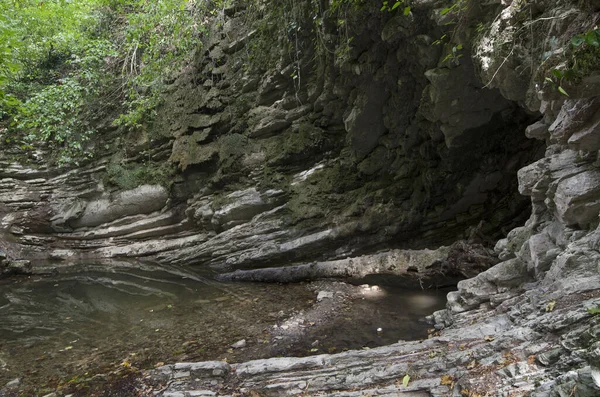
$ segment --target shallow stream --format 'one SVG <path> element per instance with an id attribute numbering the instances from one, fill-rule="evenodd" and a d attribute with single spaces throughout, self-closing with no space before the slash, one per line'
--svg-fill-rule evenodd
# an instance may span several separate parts
<path id="1" fill-rule="evenodd" d="M 5 280 L 0 283 L 0 387 L 13 379 L 21 378 L 19 388 L 26 391 L 25 395 L 42 395 L 59 387 L 66 387 L 124 368 L 149 368 L 169 362 L 212 360 L 242 361 L 276 355 L 308 355 L 382 345 L 405 339 L 425 339 L 428 326 L 421 319 L 445 304 L 445 293 L 403 290 L 391 285 L 379 287 L 347 287 L 358 293 L 338 293 L 345 298 L 341 304 L 319 312 L 316 298 L 320 288 L 339 283 L 277 285 L 279 284 L 220 283 L 213 281 L 210 274 L 199 275 L 188 270 L 140 264 L 121 264 L 115 265 L 77 265 L 77 271 L 63 271 L 57 275 Z M 274 337 L 287 320 L 304 317 L 313 321 L 301 322 L 297 331 L 288 339 L 282 336 Z M 230 345 L 242 339 L 248 341 L 244 349 L 232 349 Z"/>

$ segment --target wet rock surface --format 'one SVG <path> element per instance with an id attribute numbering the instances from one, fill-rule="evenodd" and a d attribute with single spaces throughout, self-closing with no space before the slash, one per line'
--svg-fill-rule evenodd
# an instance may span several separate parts
<path id="1" fill-rule="evenodd" d="M 261 38 L 261 32 L 244 24 L 244 9 L 228 9 L 226 21 L 207 45 L 208 55 L 174 81 L 156 126 L 165 144 L 145 153 L 156 160 L 176 163 L 180 169 L 169 189 L 153 185 L 118 190 L 102 181 L 109 159 L 67 172 L 44 167 L 34 170 L 2 159 L 0 174 L 0 237 L 7 256 L 0 269 L 19 259 L 33 260 L 32 273 L 52 268 L 34 261 L 131 257 L 171 264 L 210 266 L 234 280 L 292 281 L 344 274 L 371 275 L 398 261 L 404 273 L 411 273 L 410 254 L 430 248 L 466 277 L 448 297 L 447 309 L 432 313 L 430 338 L 334 354 L 324 337 L 344 327 L 338 316 L 331 321 L 335 328 L 311 333 L 314 314 L 310 310 L 287 317 L 274 313 L 278 325 L 270 330 L 274 354 L 329 353 L 306 357 L 280 357 L 233 363 L 182 360 L 128 377 L 129 395 L 189 396 L 198 395 L 239 396 L 321 395 L 344 396 L 600 396 L 600 253 L 599 189 L 598 66 L 595 60 L 580 78 L 561 81 L 562 95 L 551 71 L 573 67 L 571 40 L 574 34 L 592 30 L 599 20 L 596 1 L 479 2 L 467 11 L 482 26 L 458 31 L 442 48 L 431 45 L 451 18 L 445 1 L 415 1 L 407 20 L 381 13 L 378 5 L 363 8 L 349 21 L 356 39 L 342 61 L 327 53 L 318 66 L 310 46 L 292 63 L 279 53 L 277 64 L 244 71 L 237 55 Z M 468 256 L 447 257 L 443 247 L 466 237 L 491 242 L 502 233 L 507 234 L 494 247 L 500 261 L 471 270 L 460 265 Z M 335 290 L 318 283 L 310 295 L 329 313 L 343 313 L 345 298 L 376 290 L 345 286 Z M 234 353 L 248 360 L 259 342 L 238 334 L 226 346 L 246 340 Z M 384 336 L 391 325 L 371 324 L 373 341 Z M 293 71 L 314 83 L 296 88 Z M 338 34 L 334 24 L 324 23 L 323 38 Z M 445 51 L 461 44 L 462 50 L 444 62 Z M 440 263 L 438 257 L 418 263 Z M 311 42 L 310 34 L 297 40 Z"/>

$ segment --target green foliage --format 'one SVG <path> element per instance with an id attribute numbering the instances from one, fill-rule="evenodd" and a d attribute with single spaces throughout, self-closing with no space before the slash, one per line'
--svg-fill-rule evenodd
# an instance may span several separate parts
<path id="1" fill-rule="evenodd" d="M 451 61 L 453 65 L 458 65 L 459 63 L 459 59 L 463 57 L 463 54 L 460 52 L 464 49 L 463 48 L 462 44 L 458 44 L 454 46 L 453 45 L 450 52 L 443 58 L 442 63 L 442 64 Z"/>
<path id="2" fill-rule="evenodd" d="M 49 142 L 60 152 L 58 162 L 61 166 L 72 162 L 77 164 L 76 157 L 82 155 L 86 156 L 90 154 L 83 148 L 85 144 L 93 134 L 94 130 L 77 117 L 81 114 L 86 92 L 86 88 L 73 78 L 67 78 L 62 80 L 60 84 L 45 87 L 42 91 L 37 93 L 25 103 L 15 120 L 18 129 L 24 132 L 20 142 L 23 149 L 32 148 L 40 142 Z"/>
<path id="3" fill-rule="evenodd" d="M 98 88 L 106 81 L 103 70 L 105 57 L 113 55 L 112 44 L 95 33 L 99 22 L 99 15 L 95 13 L 96 0 L 69 1 L 65 0 L 51 0 L 42 2 L 30 0 L 3 2 L 0 6 L 0 60 L 0 117 L 10 120 L 9 128 L 4 137 L 6 143 L 17 143 L 23 150 L 43 146 L 52 149 L 56 161 L 61 165 L 75 163 L 90 156 L 85 144 L 95 131 L 90 126 L 91 117 L 88 102 L 94 102 L 92 98 L 98 95 Z"/>
<path id="4" fill-rule="evenodd" d="M 448 7 L 445 8 L 440 11 L 440 15 L 444 16 L 449 14 L 454 16 L 452 17 L 457 17 L 462 13 L 465 11 L 465 1 L 463 0 L 457 0 L 453 2 L 453 4 Z M 455 24 L 455 21 L 450 22 Z"/>
<path id="5" fill-rule="evenodd" d="M 460 65 L 460 60 L 464 55 L 462 52 L 464 47 L 459 38 L 460 34 L 466 29 L 467 23 L 467 17 L 469 10 L 472 5 L 468 0 L 453 0 L 452 4 L 444 9 L 440 10 L 440 15 L 446 19 L 445 26 L 451 26 L 450 30 L 432 43 L 432 45 L 443 45 L 448 51 L 440 63 L 444 64 L 448 62 L 452 65 Z M 484 29 L 480 23 L 476 28 L 476 32 L 480 33 Z"/>
<path id="6" fill-rule="evenodd" d="M 571 39 L 572 55 L 569 64 L 569 68 L 572 72 L 572 76 L 567 76 L 567 78 L 577 79 L 590 74 L 591 72 L 600 70 L 600 29 L 597 27 L 591 30 L 575 36 Z"/>
<path id="7" fill-rule="evenodd" d="M 379 10 L 383 12 L 385 11 L 390 12 L 394 11 L 400 7 L 404 16 L 409 16 L 411 12 L 411 7 L 408 0 L 398 0 L 400 1 L 391 2 L 387 1 L 383 1 L 382 6 Z"/>
<path id="8" fill-rule="evenodd" d="M 69 54 L 86 43 L 88 39 L 89 32 L 97 22 L 97 18 L 92 12 L 95 6 L 95 0 L 80 0 L 76 1 L 60 0 L 3 0 L 0 5 L 0 91 L 9 80 L 17 78 L 39 78 L 42 72 L 68 58 Z"/>
<path id="9" fill-rule="evenodd" d="M 6 143 L 17 144 L 24 149 L 49 148 L 60 165 L 76 164 L 82 160 L 90 157 L 98 132 L 94 127 L 99 119 L 112 120 L 125 130 L 151 123 L 155 108 L 159 105 L 164 83 L 189 62 L 201 46 L 200 36 L 205 32 L 206 17 L 217 7 L 225 7 L 226 1 L 200 2 L 192 0 L 45 0 L 4 0 L 0 5 L 0 118 L 9 129 L 2 134 Z"/>
<path id="10" fill-rule="evenodd" d="M 150 121 L 154 115 L 154 110 L 160 102 L 160 94 L 164 88 L 166 79 L 171 77 L 191 60 L 196 50 L 201 48 L 201 43 L 198 39 L 199 34 L 206 33 L 205 21 L 201 22 L 203 15 L 210 11 L 199 2 L 184 0 L 139 1 L 129 0 L 104 0 L 110 3 L 121 24 L 114 40 L 120 44 L 118 51 L 122 77 L 125 81 L 128 111 L 116 120 L 116 124 L 131 127 L 138 127 Z M 216 6 L 223 5 L 220 1 Z"/>
<path id="11" fill-rule="evenodd" d="M 587 309 L 588 313 L 592 315 L 599 315 L 600 313 L 600 306 L 595 306 L 597 307 L 591 307 Z"/>
<path id="12" fill-rule="evenodd" d="M 89 41 L 88 46 L 78 54 L 72 54 L 70 59 L 64 63 L 72 70 L 66 77 L 59 79 L 56 83 L 45 86 L 38 91 L 31 93 L 28 99 L 11 112 L 13 117 L 12 139 L 17 140 L 23 149 L 31 149 L 37 146 L 44 145 L 51 148 L 58 165 L 78 164 L 79 160 L 91 157 L 87 143 L 96 132 L 93 126 L 94 117 L 91 113 L 90 104 L 94 102 L 100 93 L 102 83 L 109 79 L 102 69 L 105 56 L 113 54 L 112 46 L 108 41 Z"/>
<path id="13" fill-rule="evenodd" d="M 582 78 L 594 71 L 600 70 L 600 29 L 595 28 L 586 32 L 573 36 L 568 47 L 563 51 L 568 59 L 566 66 L 560 69 L 554 68 L 550 70 L 550 75 L 543 79 L 554 89 L 563 95 L 569 97 L 568 93 L 563 86 L 567 82 L 576 83 Z"/>
<path id="14" fill-rule="evenodd" d="M 596 28 L 585 33 L 576 35 L 572 38 L 571 43 L 574 47 L 579 47 L 584 44 L 591 46 L 600 47 L 600 29 Z"/>
<path id="15" fill-rule="evenodd" d="M 411 377 L 408 374 L 403 377 L 402 384 L 405 388 L 409 386 L 408 385 L 410 381 Z"/>
<path id="16" fill-rule="evenodd" d="M 317 0 L 311 0 L 312 8 L 312 17 L 313 23 L 312 30 L 316 33 L 314 43 L 315 50 L 321 57 L 325 57 L 329 54 L 333 54 L 335 62 L 339 64 L 343 63 L 350 55 L 354 38 L 350 27 L 351 23 L 350 18 L 357 15 L 357 11 L 366 3 L 365 0 L 331 0 L 329 8 L 321 9 L 321 1 Z M 334 30 L 327 27 L 327 20 L 332 21 L 336 21 Z"/>
<path id="17" fill-rule="evenodd" d="M 160 164 L 150 162 L 142 164 L 111 164 L 107 167 L 107 171 L 104 182 L 124 190 L 128 190 L 144 184 L 158 184 L 167 187 L 171 184 L 174 173 L 174 168 L 164 163 Z"/>

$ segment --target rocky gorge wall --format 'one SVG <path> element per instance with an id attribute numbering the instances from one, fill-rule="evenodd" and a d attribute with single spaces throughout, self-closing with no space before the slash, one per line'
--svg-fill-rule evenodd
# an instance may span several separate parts
<path id="1" fill-rule="evenodd" d="M 518 171 L 519 192 L 531 199 L 532 213 L 524 225 L 513 229 L 494 247 L 502 262 L 476 276 L 458 283 L 458 291 L 448 294 L 448 309 L 434 313 L 431 319 L 438 331 L 427 340 L 419 342 L 402 342 L 383 348 L 298 359 L 270 359 L 230 365 L 219 363 L 183 363 L 163 367 L 149 373 L 147 378 L 170 382 L 165 394 L 218 390 L 208 382 L 219 385 L 218 395 L 234 395 L 238 392 L 260 395 L 415 396 L 600 396 L 600 353 L 599 346 L 600 270 L 599 231 L 600 193 L 598 153 L 600 146 L 599 60 L 597 48 L 576 49 L 571 40 L 577 33 L 593 31 L 598 21 L 600 5 L 596 2 L 501 1 L 488 3 L 469 10 L 487 23 L 483 34 L 471 36 L 473 64 L 485 86 L 498 88 L 504 98 L 514 102 L 535 117 L 524 133 L 527 137 L 545 142 L 545 155 Z M 441 24 L 447 22 L 439 2 L 422 1 L 413 5 L 428 8 L 431 18 Z M 555 79 L 570 70 L 578 73 L 577 78 Z M 428 78 L 442 71 L 426 71 Z M 445 143 L 453 135 L 445 133 Z"/>
<path id="2" fill-rule="evenodd" d="M 250 23 L 252 9 L 227 8 L 192 67 L 173 82 L 168 99 L 153 128 L 163 136 L 152 150 L 141 153 L 152 134 L 137 136 L 138 145 L 130 144 L 130 161 L 176 162 L 180 169 L 169 188 L 147 185 L 124 191 L 114 190 L 101 179 L 111 158 L 65 173 L 42 167 L 34 169 L 3 162 L 1 172 L 2 240 L 12 258 L 70 260 L 123 257 L 144 258 L 175 264 L 208 264 L 224 270 L 339 259 L 385 248 L 436 248 L 472 234 L 494 237 L 513 228 L 495 247 L 501 263 L 461 283 L 448 297 L 448 308 L 431 316 L 438 333 L 426 341 L 396 344 L 386 348 L 298 359 L 275 359 L 232 365 L 217 363 L 178 364 L 161 368 L 148 376 L 169 383 L 164 396 L 250 393 L 254 395 L 468 395 L 598 396 L 600 392 L 599 308 L 600 304 L 600 163 L 600 75 L 597 48 L 572 49 L 572 36 L 595 29 L 600 6 L 597 1 L 513 1 L 467 2 L 470 25 L 460 21 L 445 45 L 431 45 L 443 35 L 452 13 L 444 13 L 448 1 L 413 1 L 410 16 L 381 13 L 379 5 L 355 9 L 343 23 L 352 33 L 352 46 L 342 52 L 345 28 L 325 18 L 317 31 L 301 23 L 315 10 L 300 1 L 300 8 L 280 15 L 288 33 L 275 44 L 274 32 Z M 276 55 L 268 59 L 253 59 L 251 48 L 272 48 Z M 578 69 L 578 78 L 557 80 L 553 70 Z M 278 44 L 286 40 L 293 44 L 292 56 Z M 399 380 L 408 373 L 413 380 L 406 386 Z M 328 2 L 320 2 L 317 12 L 324 13 Z"/>
<path id="3" fill-rule="evenodd" d="M 529 211 L 528 201 L 517 192 L 516 170 L 542 156 L 541 144 L 525 137 L 524 130 L 538 116 L 502 96 L 499 89 L 483 89 L 470 57 L 442 62 L 447 45 L 431 45 L 444 32 L 430 16 L 438 2 L 418 2 L 409 16 L 379 11 L 380 6 L 345 2 L 337 10 L 326 1 L 227 7 L 215 20 L 196 56 L 197 61 L 173 80 L 153 125 L 123 138 L 118 131 L 106 133 L 107 156 L 67 173 L 44 166 L 24 168 L 5 159 L 2 166 L 3 240 L 13 259 L 68 260 L 132 257 L 176 264 L 208 264 L 226 270 L 348 257 L 382 248 L 433 248 L 472 236 L 481 236 L 490 241 L 523 222 Z M 177 164 L 178 171 L 165 185 L 146 185 L 127 190 L 107 182 L 106 174 L 117 168 L 117 174 L 132 164 L 151 167 L 157 164 Z M 125 151 L 116 161 L 110 152 Z M 485 10 L 498 8 L 492 3 Z"/>

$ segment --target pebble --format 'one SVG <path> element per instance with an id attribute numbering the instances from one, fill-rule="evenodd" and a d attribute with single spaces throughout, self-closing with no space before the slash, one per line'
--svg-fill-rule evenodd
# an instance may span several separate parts
<path id="1" fill-rule="evenodd" d="M 231 345 L 232 348 L 237 349 L 243 348 L 246 347 L 247 343 L 245 339 L 243 339 Z"/>
<path id="2" fill-rule="evenodd" d="M 19 386 L 20 384 L 20 378 L 17 378 L 9 382 L 5 385 L 5 387 L 10 388 L 15 388 Z"/>
<path id="3" fill-rule="evenodd" d="M 317 301 L 321 301 L 324 299 L 329 299 L 333 298 L 334 294 L 333 292 L 329 291 L 320 291 L 317 296 Z"/>

